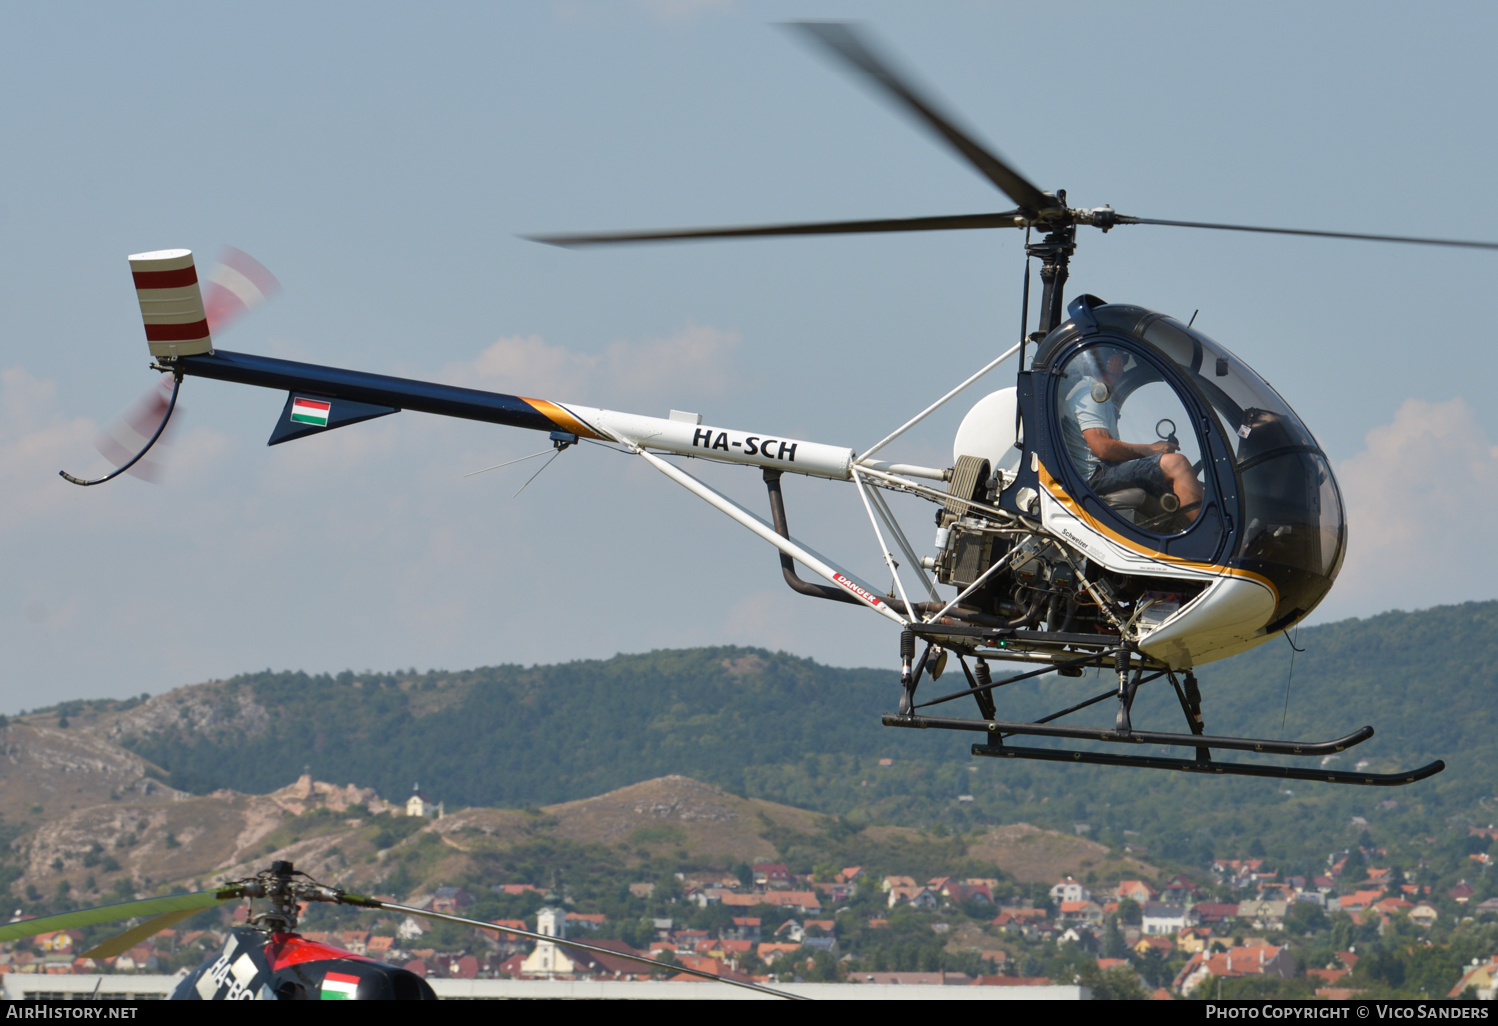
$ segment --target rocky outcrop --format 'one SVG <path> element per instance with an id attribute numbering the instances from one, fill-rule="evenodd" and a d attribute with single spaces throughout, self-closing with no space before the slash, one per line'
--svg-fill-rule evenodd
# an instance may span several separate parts
<path id="1" fill-rule="evenodd" d="M 269 713 L 255 698 L 251 688 L 218 683 L 207 683 L 178 688 L 123 711 L 105 715 L 85 729 L 113 741 L 121 741 L 133 737 L 166 734 L 176 730 L 188 730 L 202 735 L 225 730 L 249 736 L 263 733 L 270 721 Z"/>
<path id="2" fill-rule="evenodd" d="M 184 795 L 156 779 L 166 775 L 137 755 L 89 732 L 13 721 L 0 730 L 0 818 L 13 823 L 41 816 L 51 817 L 101 803 L 124 800 L 159 802 L 176 800 Z"/>

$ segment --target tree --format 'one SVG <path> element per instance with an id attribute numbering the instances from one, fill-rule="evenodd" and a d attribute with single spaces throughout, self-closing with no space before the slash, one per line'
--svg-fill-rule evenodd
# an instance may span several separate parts
<path id="1" fill-rule="evenodd" d="M 1090 989 L 1093 1000 L 1144 1000 L 1146 994 L 1138 976 L 1132 969 L 1117 967 L 1104 971 L 1098 968 L 1094 961 L 1082 967 L 1077 975 L 1077 982 Z"/>
<path id="2" fill-rule="evenodd" d="M 1351 917 L 1344 913 L 1338 911 L 1331 919 L 1331 942 L 1335 951 L 1344 951 L 1349 949 L 1353 943 L 1354 927 Z"/>
<path id="3" fill-rule="evenodd" d="M 1103 957 L 1108 958 L 1121 958 L 1126 956 L 1127 950 L 1123 934 L 1119 927 L 1119 918 L 1117 914 L 1107 916 L 1103 936 Z"/>
<path id="4" fill-rule="evenodd" d="M 1352 975 L 1358 979 L 1382 982 L 1392 988 L 1399 988 L 1405 982 L 1406 966 L 1403 960 L 1394 952 L 1379 946 L 1371 952 L 1363 952 Z"/>
<path id="5" fill-rule="evenodd" d="M 807 949 L 803 948 L 796 952 L 796 965 L 804 967 L 803 974 L 806 979 L 813 982 L 837 982 L 839 978 L 837 961 L 829 951 L 818 950 L 811 954 L 810 958 L 806 958 Z"/>
<path id="6" fill-rule="evenodd" d="M 1420 947 L 1415 948 L 1409 957 L 1405 980 L 1406 990 L 1435 999 L 1444 998 L 1455 980 L 1459 979 L 1462 973 L 1462 964 L 1448 947 Z"/>
<path id="7" fill-rule="evenodd" d="M 1284 920 L 1284 927 L 1286 932 L 1293 935 L 1309 935 L 1329 928 L 1331 921 L 1319 905 L 1306 901 L 1296 901 L 1291 903 Z"/>

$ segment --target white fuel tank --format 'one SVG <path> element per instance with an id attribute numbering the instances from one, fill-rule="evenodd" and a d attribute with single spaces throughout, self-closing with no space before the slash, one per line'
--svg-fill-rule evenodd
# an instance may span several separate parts
<path id="1" fill-rule="evenodd" d="M 963 455 L 988 459 L 991 468 L 1001 470 L 1009 480 L 1017 474 L 1022 456 L 1022 450 L 1016 447 L 1016 388 L 1010 387 L 993 392 L 980 399 L 968 412 L 959 426 L 954 441 L 954 460 Z"/>

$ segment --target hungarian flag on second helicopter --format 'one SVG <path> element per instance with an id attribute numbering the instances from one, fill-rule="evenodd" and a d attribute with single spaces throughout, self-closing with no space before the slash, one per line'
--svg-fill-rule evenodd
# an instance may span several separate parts
<path id="1" fill-rule="evenodd" d="M 325 1000 L 355 1000 L 359 981 L 359 977 L 352 975 L 330 972 L 325 975 L 320 988 L 320 999 Z"/>

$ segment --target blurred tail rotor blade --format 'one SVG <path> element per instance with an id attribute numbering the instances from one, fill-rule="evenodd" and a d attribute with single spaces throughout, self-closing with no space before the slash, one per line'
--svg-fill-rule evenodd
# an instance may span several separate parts
<path id="1" fill-rule="evenodd" d="M 207 319 L 211 333 L 215 334 L 282 291 L 279 282 L 266 268 L 247 253 L 232 247 L 226 247 L 221 254 L 219 263 L 209 275 L 203 290 Z"/>
<path id="2" fill-rule="evenodd" d="M 157 383 L 119 418 L 98 433 L 95 440 L 95 448 L 116 467 L 121 467 L 143 448 L 161 424 L 169 408 L 173 382 L 172 375 L 163 374 Z M 151 452 L 130 467 L 126 473 L 151 483 L 159 483 L 164 473 L 163 457 L 165 453 L 161 446 L 169 446 L 179 427 L 183 408 L 179 402 L 174 415 Z"/>

